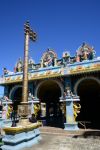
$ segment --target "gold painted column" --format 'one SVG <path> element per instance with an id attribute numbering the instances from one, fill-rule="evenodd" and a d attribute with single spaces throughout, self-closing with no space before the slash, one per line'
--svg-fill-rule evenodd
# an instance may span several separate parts
<path id="1" fill-rule="evenodd" d="M 23 71 L 23 83 L 22 96 L 22 100 L 21 105 L 18 106 L 18 114 L 24 119 L 28 117 L 30 110 L 29 112 L 28 105 L 28 58 L 29 44 L 29 40 L 36 41 L 36 33 L 34 32 L 33 31 L 30 27 L 29 22 L 26 22 L 24 26 L 25 37 L 24 42 L 24 56 Z"/>
<path id="2" fill-rule="evenodd" d="M 22 103 L 27 103 L 28 101 L 28 54 L 29 44 L 30 30 L 30 29 L 28 21 L 25 25 L 25 30 L 24 28 L 25 34 L 24 49 L 24 59 L 23 74 L 23 86 L 22 99 Z"/>

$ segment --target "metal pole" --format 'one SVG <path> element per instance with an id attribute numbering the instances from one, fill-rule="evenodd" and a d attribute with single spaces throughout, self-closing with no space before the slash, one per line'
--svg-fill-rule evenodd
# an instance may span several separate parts
<path id="1" fill-rule="evenodd" d="M 30 30 L 29 25 L 27 22 L 25 25 L 25 36 L 24 51 L 24 59 L 23 74 L 23 91 L 22 95 L 23 93 L 22 98 L 22 103 L 27 103 L 28 101 L 28 54 L 29 44 Z"/>
<path id="2" fill-rule="evenodd" d="M 21 105 L 18 106 L 18 114 L 24 119 L 25 117 L 26 119 L 29 113 L 28 104 L 28 58 L 29 44 L 29 40 L 31 39 L 32 41 L 36 41 L 36 33 L 34 32 L 33 31 L 30 27 L 29 22 L 26 22 L 24 26 L 25 35 L 24 44 L 24 61 L 23 65 L 24 63 L 23 68 L 23 83 L 22 96 L 22 100 Z"/>

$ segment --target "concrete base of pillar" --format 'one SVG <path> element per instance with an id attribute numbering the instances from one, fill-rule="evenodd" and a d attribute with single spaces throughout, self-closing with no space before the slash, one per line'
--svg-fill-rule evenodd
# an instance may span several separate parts
<path id="1" fill-rule="evenodd" d="M 6 134 L 4 138 L 3 139 L 4 145 L 2 146 L 2 150 L 21 150 L 27 147 L 27 148 L 32 146 L 33 145 L 38 143 L 41 139 L 39 128 L 35 128 L 37 129 L 34 129 L 31 131 L 24 132 L 15 134 Z"/>
<path id="2" fill-rule="evenodd" d="M 72 131 L 79 130 L 78 125 L 78 123 L 76 122 L 72 122 L 74 123 L 64 123 L 65 128 L 63 129 L 65 130 Z"/>

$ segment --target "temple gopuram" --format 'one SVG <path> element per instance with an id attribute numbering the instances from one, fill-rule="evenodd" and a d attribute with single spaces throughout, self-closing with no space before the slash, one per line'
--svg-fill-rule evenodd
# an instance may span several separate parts
<path id="1" fill-rule="evenodd" d="M 73 130 L 79 128 L 83 128 L 100 129 L 100 123 L 99 119 L 100 109 L 100 57 L 96 57 L 96 53 L 93 47 L 85 43 L 83 43 L 77 50 L 74 56 L 71 56 L 69 52 L 65 51 L 60 59 L 58 59 L 57 55 L 53 49 L 47 49 L 43 54 L 38 64 L 35 64 L 35 61 L 31 58 L 29 58 L 28 71 L 28 88 L 29 92 L 28 103 L 31 104 L 31 112 L 35 114 L 36 118 L 41 121 L 42 121 L 43 125 L 57 127 L 65 128 L 65 130 Z M 13 106 L 16 111 L 22 99 L 22 91 L 23 69 L 23 61 L 20 57 L 14 67 L 14 72 L 11 72 L 4 68 L 4 73 L 0 80 L 0 86 L 4 86 L 4 96 L 1 101 L 1 102 L 4 107 L 7 102 L 8 108 L 6 118 L 10 117 L 11 106 L 12 108 Z"/>

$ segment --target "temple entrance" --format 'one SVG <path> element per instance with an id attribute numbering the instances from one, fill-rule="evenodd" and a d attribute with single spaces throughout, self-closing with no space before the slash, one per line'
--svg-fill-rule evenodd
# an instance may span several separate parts
<path id="1" fill-rule="evenodd" d="M 12 100 L 14 105 L 12 106 L 14 106 L 14 110 L 15 110 L 19 109 L 17 108 L 20 103 L 22 100 L 22 86 L 20 85 L 15 86 L 11 91 L 10 94 L 10 96 L 9 96 L 11 100 Z"/>
<path id="2" fill-rule="evenodd" d="M 86 127 L 89 128 L 96 129 L 100 129 L 100 120 L 99 122 L 100 118 L 99 120 L 100 108 L 100 85 L 96 80 L 89 78 L 91 79 L 87 78 L 89 79 L 85 79 L 80 82 L 77 89 L 77 92 L 80 97 L 81 110 L 80 113 L 77 118 L 77 121 L 85 121 L 86 123 Z M 79 126 L 81 127 L 83 126 L 80 126 L 80 123 Z"/>
<path id="3" fill-rule="evenodd" d="M 62 113 L 60 107 L 59 99 L 61 96 L 61 90 L 59 86 L 56 82 L 57 81 L 50 80 L 46 80 L 48 81 L 44 81 L 40 86 L 38 89 L 37 96 L 40 100 L 42 105 L 42 103 L 45 103 L 46 109 L 46 116 L 42 117 L 44 116 L 41 116 L 41 119 L 45 119 L 46 120 L 46 124 L 47 126 L 62 127 Z"/>

